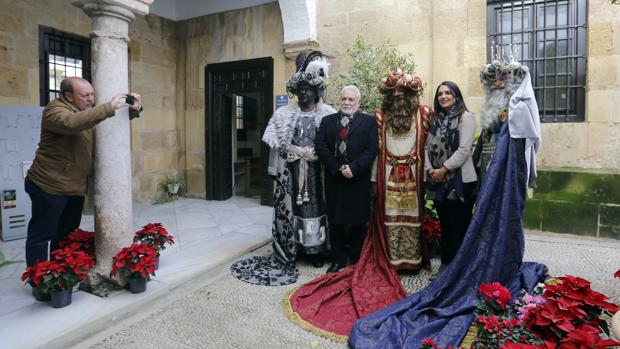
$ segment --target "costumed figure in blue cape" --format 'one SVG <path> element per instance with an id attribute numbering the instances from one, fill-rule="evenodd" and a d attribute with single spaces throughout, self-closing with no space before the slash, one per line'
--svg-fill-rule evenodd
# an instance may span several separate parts
<path id="1" fill-rule="evenodd" d="M 530 291 L 546 277 L 546 266 L 535 263 L 522 262 L 524 251 L 524 236 L 521 218 L 526 197 L 527 185 L 531 186 L 536 178 L 535 155 L 541 145 L 539 112 L 527 67 L 514 60 L 511 52 L 509 59 L 504 58 L 503 51 L 499 57 L 492 54 L 493 62 L 485 66 L 480 78 L 487 93 L 481 116 L 482 132 L 473 161 L 479 165 L 481 185 L 473 217 L 457 255 L 438 277 L 425 288 L 394 304 L 357 321 L 349 338 L 349 345 L 354 348 L 418 348 L 425 338 L 432 338 L 439 347 L 460 346 L 473 321 L 478 287 L 483 283 L 499 282 L 507 287 L 515 297 L 521 289 Z"/>

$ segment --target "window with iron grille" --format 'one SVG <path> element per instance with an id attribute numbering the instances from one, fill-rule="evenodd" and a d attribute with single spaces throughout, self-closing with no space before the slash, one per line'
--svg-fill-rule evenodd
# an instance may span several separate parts
<path id="1" fill-rule="evenodd" d="M 90 39 L 56 30 L 51 28 L 39 26 L 39 58 L 40 80 L 40 103 L 42 107 L 59 96 L 60 84 L 65 77 L 77 76 L 82 77 L 90 81 L 91 75 L 91 64 Z"/>
<path id="2" fill-rule="evenodd" d="M 490 50 L 493 45 L 506 48 L 512 44 L 521 63 L 526 64 L 529 68 L 542 122 L 583 122 L 585 118 L 586 50 L 587 0 L 531 0 L 529 1 L 487 1 L 487 57 L 490 61 Z"/>

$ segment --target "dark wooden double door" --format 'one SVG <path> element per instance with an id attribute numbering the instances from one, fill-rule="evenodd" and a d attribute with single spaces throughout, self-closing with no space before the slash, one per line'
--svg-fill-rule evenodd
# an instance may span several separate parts
<path id="1" fill-rule="evenodd" d="M 208 64 L 205 69 L 206 99 L 205 115 L 206 119 L 206 198 L 210 200 L 225 200 L 235 195 L 235 188 L 244 188 L 241 193 L 246 196 L 260 196 L 261 204 L 270 206 L 272 202 L 273 184 L 267 173 L 269 148 L 260 141 L 273 109 L 273 59 L 269 57 L 255 59 L 212 64 Z"/>

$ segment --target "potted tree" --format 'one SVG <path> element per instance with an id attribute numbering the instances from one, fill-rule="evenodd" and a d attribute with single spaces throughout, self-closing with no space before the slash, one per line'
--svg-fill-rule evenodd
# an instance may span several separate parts
<path id="1" fill-rule="evenodd" d="M 158 188 L 167 196 L 167 200 L 161 200 L 164 202 L 177 200 L 180 195 L 185 188 L 185 184 L 175 176 L 166 176 L 159 184 Z"/>
<path id="2" fill-rule="evenodd" d="M 166 245 L 170 245 L 174 244 L 174 236 L 170 235 L 163 225 L 160 223 L 149 223 L 136 232 L 134 239 L 134 243 L 141 244 L 146 244 L 151 246 L 157 250 L 157 255 L 158 261 L 155 265 L 155 269 L 157 270 L 159 266 L 159 258 L 160 254 L 166 247 Z"/>
<path id="3" fill-rule="evenodd" d="M 127 282 L 130 292 L 135 294 L 145 292 L 149 276 L 155 275 L 155 265 L 158 261 L 156 249 L 150 245 L 133 243 L 131 246 L 124 248 L 113 257 L 113 262 L 111 276 L 119 276 Z"/>
<path id="4" fill-rule="evenodd" d="M 80 281 L 85 279 L 88 275 L 88 271 L 93 268 L 95 263 L 93 259 L 83 251 L 77 251 L 70 248 L 66 248 L 56 250 L 51 253 L 51 260 L 39 262 L 33 266 L 28 267 L 22 276 L 21 279 L 34 288 L 34 291 L 40 295 L 50 295 L 52 308 L 61 308 L 71 304 L 72 298 L 72 290 Z"/>

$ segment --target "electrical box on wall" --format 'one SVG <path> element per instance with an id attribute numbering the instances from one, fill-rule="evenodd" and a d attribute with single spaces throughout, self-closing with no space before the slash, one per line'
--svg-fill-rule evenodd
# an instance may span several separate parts
<path id="1" fill-rule="evenodd" d="M 26 237 L 28 223 L 31 216 L 31 201 L 24 188 L 24 179 L 35 155 L 40 137 L 42 107 L 0 105 L 0 215 L 1 219 L 0 234 L 3 241 L 13 240 Z"/>

